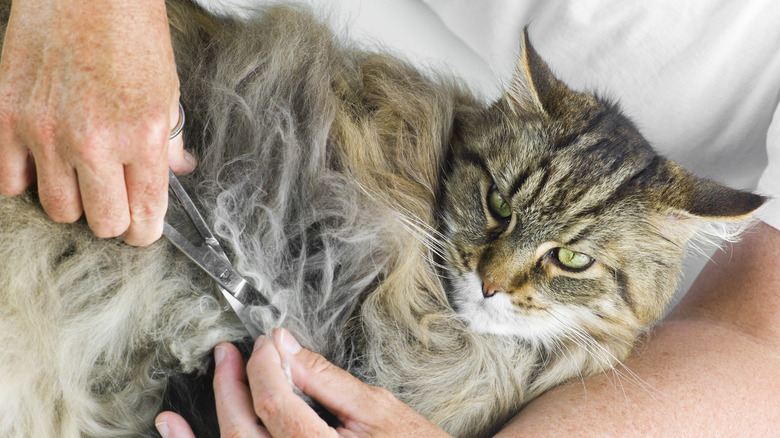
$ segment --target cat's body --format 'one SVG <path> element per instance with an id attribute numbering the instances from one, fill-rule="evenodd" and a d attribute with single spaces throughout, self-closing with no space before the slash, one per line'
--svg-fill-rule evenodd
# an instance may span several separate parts
<path id="1" fill-rule="evenodd" d="M 303 343 L 368 382 L 386 388 L 447 431 L 458 436 L 485 436 L 532 398 L 562 381 L 607 370 L 630 352 L 634 341 L 660 316 L 674 289 L 686 241 L 713 217 L 745 217 L 762 199 L 695 179 L 656 154 L 616 109 L 586 94 L 573 93 L 554 79 L 526 41 L 513 87 L 501 101 L 487 107 L 450 79 L 428 77 L 393 57 L 356 51 L 336 40 L 325 27 L 294 7 L 261 10 L 255 22 L 215 19 L 189 3 L 175 1 L 168 7 L 187 117 L 186 142 L 199 158 L 199 169 L 183 179 L 239 270 L 283 312 L 280 318 L 256 308 L 257 322 L 267 330 L 282 324 Z M 0 358 L 0 436 L 136 436 L 150 433 L 169 380 L 181 374 L 204 372 L 217 342 L 245 340 L 245 331 L 202 273 L 165 241 L 140 249 L 93 237 L 85 224 L 59 225 L 47 220 L 32 192 L 16 198 L 0 198 L 0 329 L 4 346 Z M 5 23 L 9 5 L 3 1 L 0 12 Z M 173 214 L 174 226 L 187 225 Z"/>

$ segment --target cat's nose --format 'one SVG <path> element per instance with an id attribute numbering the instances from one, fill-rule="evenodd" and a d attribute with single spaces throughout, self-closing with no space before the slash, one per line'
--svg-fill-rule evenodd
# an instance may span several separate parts
<path id="1" fill-rule="evenodd" d="M 495 283 L 486 276 L 481 273 L 479 273 L 482 280 L 482 289 L 483 297 L 488 298 L 494 296 L 496 292 L 501 292 L 506 293 L 506 291 L 500 286 Z"/>

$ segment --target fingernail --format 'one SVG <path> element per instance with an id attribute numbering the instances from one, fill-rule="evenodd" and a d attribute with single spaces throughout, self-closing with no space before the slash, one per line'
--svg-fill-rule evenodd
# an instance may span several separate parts
<path id="1" fill-rule="evenodd" d="M 253 352 L 258 350 L 262 346 L 265 341 L 265 335 L 260 335 L 256 340 L 254 344 L 253 351 Z"/>
<path id="2" fill-rule="evenodd" d="M 162 422 L 160 423 L 156 423 L 155 426 L 157 429 L 162 438 L 168 438 L 170 435 L 170 429 L 167 423 L 166 422 Z"/>
<path id="3" fill-rule="evenodd" d="M 215 362 L 215 366 L 218 366 L 223 360 L 226 357 L 227 351 L 225 347 L 217 346 L 214 351 Z"/>
<path id="4" fill-rule="evenodd" d="M 302 348 L 299 343 L 291 333 L 284 329 L 281 329 L 280 336 L 280 341 L 284 349 L 291 354 L 295 354 L 299 352 Z"/>

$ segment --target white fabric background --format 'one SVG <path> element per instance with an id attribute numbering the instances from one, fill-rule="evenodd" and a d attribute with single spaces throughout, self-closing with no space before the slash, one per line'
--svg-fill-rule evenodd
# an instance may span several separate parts
<path id="1" fill-rule="evenodd" d="M 696 173 L 742 189 L 755 189 L 762 173 L 766 169 L 759 189 L 763 194 L 780 197 L 780 119 L 777 114 L 771 139 L 767 137 L 770 124 L 780 101 L 780 3 L 773 0 L 656 0 L 652 2 L 625 0 L 485 0 L 477 2 L 466 0 L 425 0 L 455 34 L 464 41 L 503 77 L 510 75 L 512 58 L 522 28 L 527 24 L 534 45 L 560 78 L 574 88 L 594 90 L 620 101 L 625 112 L 632 118 L 655 147 Z M 780 229 L 780 206 L 773 201 L 762 213 L 762 219 Z M 774 160 L 767 169 L 767 146 Z"/>
<path id="2" fill-rule="evenodd" d="M 360 44 L 391 50 L 425 68 L 452 70 L 488 100 L 497 98 L 511 74 L 522 28 L 528 24 L 532 43 L 559 78 L 574 88 L 594 91 L 617 100 L 656 149 L 695 172 L 739 189 L 755 190 L 776 198 L 760 211 L 760 218 L 780 230 L 780 33 L 780 2 L 771 0 L 507 0 L 308 0 L 332 25 Z M 245 13 L 245 7 L 266 0 L 201 0 L 201 4 L 224 13 Z M 681 289 L 685 291 L 708 258 L 691 257 Z"/>

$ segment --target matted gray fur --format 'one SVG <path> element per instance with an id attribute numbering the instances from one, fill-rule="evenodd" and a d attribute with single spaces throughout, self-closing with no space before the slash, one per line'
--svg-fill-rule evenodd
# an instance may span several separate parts
<path id="1" fill-rule="evenodd" d="M 609 102 L 569 89 L 556 79 L 524 37 L 515 76 L 504 98 L 487 106 L 451 78 L 421 73 L 395 57 L 354 50 L 300 7 L 268 7 L 248 21 L 213 17 L 186 1 L 169 1 L 168 8 L 187 117 L 186 144 L 199 158 L 198 170 L 182 178 L 239 270 L 283 312 L 279 319 L 259 307 L 252 314 L 264 330 L 284 325 L 306 345 L 370 383 L 383 386 L 454 436 L 487 436 L 541 392 L 567 380 L 610 370 L 630 353 L 634 343 L 661 315 L 674 290 L 687 241 L 700 234 L 744 223 L 763 199 L 696 178 L 654 152 L 629 121 Z M 154 436 L 153 423 L 169 381 L 183 374 L 205 372 L 216 343 L 246 339 L 246 333 L 208 280 L 164 240 L 146 248 L 131 248 L 117 239 L 95 239 L 84 222 L 57 225 L 46 218 L 33 190 L 0 203 L 0 437 Z M 0 17 L 6 22 L 10 1 L 0 4 Z"/>

